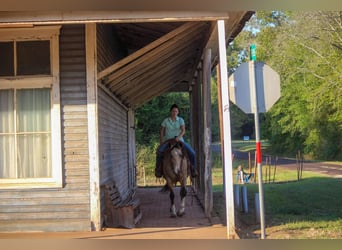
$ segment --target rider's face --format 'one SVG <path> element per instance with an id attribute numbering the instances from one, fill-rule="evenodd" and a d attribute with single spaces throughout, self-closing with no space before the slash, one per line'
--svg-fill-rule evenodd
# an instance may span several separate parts
<path id="1" fill-rule="evenodd" d="M 177 108 L 173 108 L 171 111 L 171 117 L 176 117 L 177 116 L 179 112 Z"/>

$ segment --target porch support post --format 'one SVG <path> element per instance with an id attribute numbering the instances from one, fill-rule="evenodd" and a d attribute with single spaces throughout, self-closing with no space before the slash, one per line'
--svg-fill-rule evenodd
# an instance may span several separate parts
<path id="1" fill-rule="evenodd" d="M 195 182 L 195 188 L 201 188 L 202 170 L 201 157 L 200 136 L 201 132 L 200 130 L 201 126 L 198 122 L 200 119 L 201 109 L 200 111 L 201 101 L 201 91 L 200 87 L 199 74 L 193 79 L 193 84 L 191 88 L 191 103 L 192 101 L 191 110 L 191 115 L 192 115 L 190 120 L 192 124 L 191 132 L 192 140 L 191 142 L 196 153 L 196 163 L 197 171 L 199 175 L 196 179 Z"/>
<path id="2" fill-rule="evenodd" d="M 213 205 L 212 182 L 211 159 L 211 98 L 211 48 L 205 49 L 203 64 L 203 144 L 204 166 L 204 185 L 205 189 L 204 196 L 204 200 L 205 210 L 206 216 L 211 217 L 211 214 Z"/>
<path id="3" fill-rule="evenodd" d="M 90 211 L 91 231 L 100 231 L 101 227 L 100 194 L 100 178 L 99 159 L 98 157 L 99 153 L 98 130 L 98 110 L 97 103 L 98 105 L 97 84 L 97 62 L 96 39 L 96 23 L 90 23 L 85 25 L 86 47 L 86 59 L 87 71 L 86 75 L 87 87 L 87 102 L 88 124 L 88 138 L 89 160 L 90 198 Z"/>
<path id="4" fill-rule="evenodd" d="M 128 111 L 128 160 L 128 164 L 129 170 L 128 174 L 129 182 L 129 188 L 131 189 L 135 189 L 137 185 L 136 184 L 136 150 L 135 129 L 135 125 L 134 121 L 135 115 L 133 108 L 129 108 Z"/>
<path id="5" fill-rule="evenodd" d="M 219 78 L 221 82 L 221 100 L 222 114 L 222 118 L 220 122 L 222 127 L 223 134 L 221 134 L 221 142 L 223 145 L 222 150 L 223 148 L 222 160 L 224 167 L 224 174 L 225 182 L 224 180 L 225 188 L 226 210 L 227 232 L 227 238 L 230 239 L 235 238 L 236 235 L 235 230 L 234 209 L 233 188 L 233 178 L 232 155 L 231 130 L 230 123 L 230 116 L 228 84 L 228 74 L 226 54 L 225 24 L 223 20 L 217 20 L 218 30 L 219 54 L 219 70 L 220 74 Z"/>

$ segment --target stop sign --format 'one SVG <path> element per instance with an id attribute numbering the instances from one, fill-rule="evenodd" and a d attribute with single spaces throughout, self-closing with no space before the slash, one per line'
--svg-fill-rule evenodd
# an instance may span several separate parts
<path id="1" fill-rule="evenodd" d="M 254 71 L 255 73 L 255 79 L 257 91 L 258 108 L 258 112 L 261 113 L 268 111 L 273 105 L 280 97 L 280 79 L 279 74 L 266 64 L 262 62 L 252 62 L 247 63 L 242 63 L 238 68 L 229 78 L 229 94 L 230 100 L 246 113 L 256 113 L 255 106 L 254 82 L 252 78 L 254 77 Z"/>

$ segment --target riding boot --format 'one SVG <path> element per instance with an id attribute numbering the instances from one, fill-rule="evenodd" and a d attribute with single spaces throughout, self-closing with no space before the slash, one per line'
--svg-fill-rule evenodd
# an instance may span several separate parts
<path id="1" fill-rule="evenodd" d="M 163 172 L 162 165 L 160 164 L 156 166 L 155 171 L 155 175 L 157 178 L 161 178 L 163 176 Z"/>
<path id="2" fill-rule="evenodd" d="M 190 166 L 191 172 L 191 176 L 192 178 L 196 178 L 198 174 L 196 170 L 192 164 Z"/>

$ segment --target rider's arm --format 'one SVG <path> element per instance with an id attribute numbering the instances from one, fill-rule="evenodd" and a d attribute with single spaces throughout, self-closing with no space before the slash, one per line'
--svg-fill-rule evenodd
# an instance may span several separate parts
<path id="1" fill-rule="evenodd" d="M 160 133 L 160 144 L 164 143 L 163 142 L 163 140 L 165 133 L 165 127 L 163 126 L 161 126 Z"/>
<path id="2" fill-rule="evenodd" d="M 180 128 L 181 132 L 180 133 L 176 138 L 177 141 L 184 136 L 185 132 L 185 125 L 182 125 Z"/>

